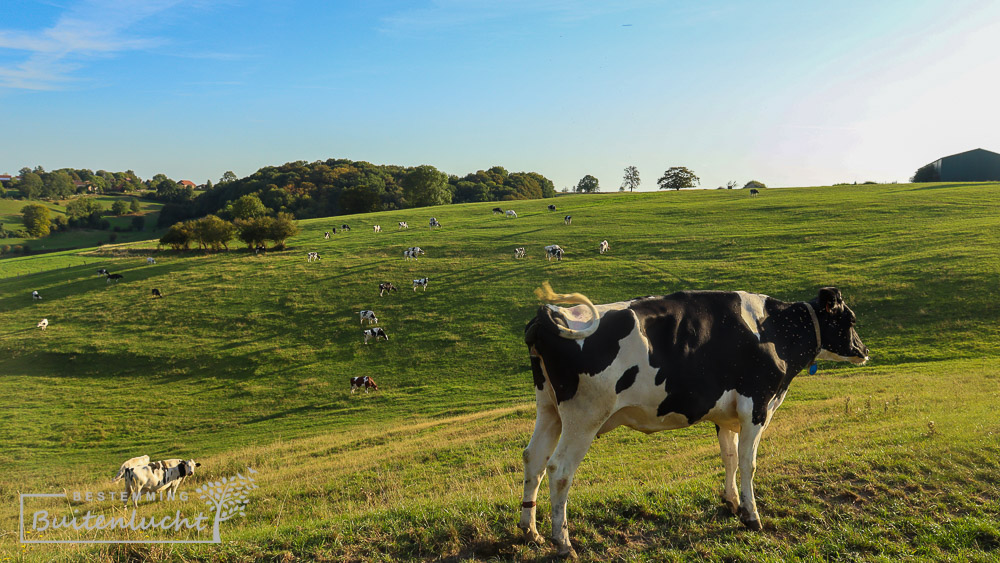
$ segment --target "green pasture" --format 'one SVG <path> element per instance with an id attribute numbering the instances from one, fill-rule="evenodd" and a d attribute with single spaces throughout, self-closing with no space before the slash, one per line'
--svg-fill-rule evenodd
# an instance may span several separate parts
<path id="1" fill-rule="evenodd" d="M 74 249 L 91 247 L 109 243 L 111 235 L 116 234 L 114 243 L 121 243 L 147 239 L 159 235 L 161 231 L 156 231 L 156 221 L 163 203 L 140 200 L 140 215 L 145 216 L 146 223 L 143 232 L 114 232 L 113 228 L 130 229 L 133 215 L 115 216 L 109 215 L 105 217 L 111 223 L 111 228 L 107 230 L 75 229 L 61 232 L 55 232 L 41 239 L 29 238 L 14 238 L 0 239 L 0 245 L 28 245 L 34 251 L 48 252 L 54 249 Z M 9 231 L 22 227 L 21 209 L 28 204 L 40 204 L 49 208 L 52 216 L 65 214 L 66 205 L 71 199 L 57 201 L 0 199 L 0 221 Z M 97 201 L 108 211 L 116 200 L 123 199 L 128 203 L 133 196 L 89 195 L 83 196 Z M 4 262 L 0 259 L 0 277 L 4 276 Z"/>
<path id="2" fill-rule="evenodd" d="M 790 301 L 811 299 L 821 286 L 837 285 L 859 318 L 857 329 L 873 357 L 864 368 L 821 361 L 818 376 L 799 376 L 761 443 L 756 485 L 764 532 L 747 532 L 720 507 L 722 467 L 710 424 L 648 436 L 620 428 L 597 441 L 578 472 L 570 498 L 570 532 L 584 560 L 861 561 L 992 561 L 1000 547 L 1000 358 L 1000 184 L 911 184 L 767 190 L 755 199 L 738 190 L 597 195 L 502 203 L 518 212 L 517 220 L 491 214 L 492 202 L 307 220 L 287 250 L 258 256 L 244 250 L 217 253 L 156 251 L 155 240 L 0 261 L 0 395 L 0 558 L 102 560 L 547 560 L 551 548 L 524 544 L 517 530 L 522 478 L 521 456 L 533 422 L 533 389 L 522 329 L 537 307 L 532 290 L 547 279 L 557 292 L 582 292 L 598 303 L 686 289 L 747 290 Z M 206 546 L 19 544 L 18 493 L 120 490 L 107 482 L 123 460 L 140 455 L 195 458 L 203 464 L 184 491 L 253 467 L 259 479 L 244 516 L 222 524 L 223 544 Z M 374 309 L 391 340 L 363 345 L 357 310 Z M 374 375 L 381 391 L 351 396 L 348 378 Z M 114 515 L 116 502 L 56 505 Z M 540 532 L 549 533 L 547 480 L 539 497 Z M 140 504 L 142 514 L 171 514 L 183 504 Z M 557 243 L 567 251 L 563 262 L 546 262 L 543 246 Z M 116 285 L 94 274 L 100 266 L 126 276 Z M 402 251 L 414 245 L 427 251 L 416 261 L 403 261 Z M 392 280 L 401 291 L 379 298 L 376 286 Z M 353 229 L 324 241 L 322 233 L 345 222 Z M 430 277 L 428 290 L 412 291 L 411 279 Z M 610 254 L 597 254 L 601 239 L 610 241 Z M 527 247 L 527 259 L 512 258 L 517 246 Z M 51 323 L 44 333 L 34 327 L 43 316 Z M 432 231 L 426 226 L 433 215 L 444 227 Z M 322 261 L 306 263 L 309 251 L 320 252 Z"/>

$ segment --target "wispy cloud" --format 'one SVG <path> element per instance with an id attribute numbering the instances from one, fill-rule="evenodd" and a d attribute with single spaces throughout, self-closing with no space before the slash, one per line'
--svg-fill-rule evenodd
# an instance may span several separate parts
<path id="1" fill-rule="evenodd" d="M 0 51 L 12 51 L 11 59 L 23 57 L 20 61 L 0 65 L 0 88 L 36 90 L 50 90 L 62 88 L 73 80 L 73 73 L 86 65 L 88 61 L 125 52 L 146 49 L 165 43 L 164 39 L 153 37 L 139 37 L 132 28 L 139 22 L 178 5 L 182 0 L 85 0 L 67 9 L 51 27 L 36 31 L 0 29 Z"/>

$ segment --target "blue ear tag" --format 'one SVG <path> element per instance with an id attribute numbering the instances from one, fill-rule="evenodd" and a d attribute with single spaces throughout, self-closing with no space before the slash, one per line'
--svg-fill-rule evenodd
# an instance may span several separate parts
<path id="1" fill-rule="evenodd" d="M 809 375 L 814 375 L 816 374 L 818 370 L 818 366 L 816 363 L 812 363 L 809 367 L 808 371 Z"/>

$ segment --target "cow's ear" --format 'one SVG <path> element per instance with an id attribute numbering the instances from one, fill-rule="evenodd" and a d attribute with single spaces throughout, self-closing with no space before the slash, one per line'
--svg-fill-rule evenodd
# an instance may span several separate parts
<path id="1" fill-rule="evenodd" d="M 195 467 L 199 467 L 201 466 L 200 462 L 196 462 L 195 465 Z"/>
<path id="2" fill-rule="evenodd" d="M 820 289 L 818 297 L 819 305 L 821 309 L 828 313 L 832 313 L 840 309 L 842 302 L 841 292 L 835 287 L 825 287 Z"/>

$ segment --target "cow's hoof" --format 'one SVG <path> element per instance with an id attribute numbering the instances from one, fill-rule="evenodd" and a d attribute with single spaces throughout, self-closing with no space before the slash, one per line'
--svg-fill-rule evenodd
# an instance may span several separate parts
<path id="1" fill-rule="evenodd" d="M 557 551 L 557 556 L 560 558 L 572 560 L 578 560 L 578 554 L 572 546 L 567 547 L 569 548 L 565 548 L 560 547 Z"/>
<path id="2" fill-rule="evenodd" d="M 741 522 L 747 529 L 755 531 L 762 531 L 762 526 L 760 520 L 747 520 L 741 518 Z"/>
<path id="3" fill-rule="evenodd" d="M 739 511 L 739 507 L 737 503 L 727 498 L 723 495 L 720 495 L 722 500 L 724 504 L 730 511 L 733 515 L 737 515 Z"/>
<path id="4" fill-rule="evenodd" d="M 534 543 L 538 545 L 543 545 L 545 541 L 541 535 L 526 528 L 521 528 L 524 533 L 524 537 L 526 541 Z"/>

